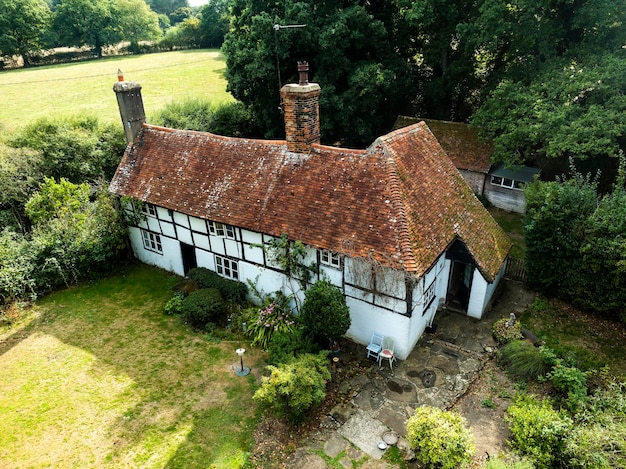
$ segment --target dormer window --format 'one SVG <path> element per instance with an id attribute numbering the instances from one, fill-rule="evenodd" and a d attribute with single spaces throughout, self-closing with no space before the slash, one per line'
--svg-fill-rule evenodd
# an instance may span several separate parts
<path id="1" fill-rule="evenodd" d="M 149 216 L 156 217 L 157 213 L 156 206 L 152 204 L 146 203 L 142 205 L 141 209 L 142 213 L 143 213 Z"/>
<path id="2" fill-rule="evenodd" d="M 320 254 L 320 260 L 321 264 L 331 266 L 336 268 L 340 268 L 341 264 L 341 259 L 339 254 L 331 251 L 326 250 L 322 250 Z"/>
<path id="3" fill-rule="evenodd" d="M 228 238 L 235 239 L 235 231 L 233 226 L 217 222 L 209 221 L 209 233 L 215 236 Z"/>

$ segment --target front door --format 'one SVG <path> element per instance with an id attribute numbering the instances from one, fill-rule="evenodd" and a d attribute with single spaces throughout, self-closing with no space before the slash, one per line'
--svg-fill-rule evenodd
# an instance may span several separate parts
<path id="1" fill-rule="evenodd" d="M 181 248 L 181 253 L 183 262 L 184 276 L 192 269 L 197 267 L 197 261 L 194 246 L 186 244 L 181 242 L 180 244 Z"/>
<path id="2" fill-rule="evenodd" d="M 454 261 L 452 264 L 447 296 L 448 304 L 451 306 L 459 306 L 462 310 L 467 311 L 469 300 L 473 265 Z"/>

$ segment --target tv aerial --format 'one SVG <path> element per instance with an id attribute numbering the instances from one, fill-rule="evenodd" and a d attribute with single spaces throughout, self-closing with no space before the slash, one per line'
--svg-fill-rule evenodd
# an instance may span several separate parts
<path id="1" fill-rule="evenodd" d="M 306 24 L 297 24 L 283 25 L 276 23 L 273 27 L 274 31 L 275 45 L 275 49 L 277 68 L 278 79 L 279 91 L 280 92 L 282 85 L 280 70 L 280 66 L 278 48 L 278 41 L 277 36 L 278 32 L 282 29 L 286 29 L 301 28 L 306 27 Z"/>

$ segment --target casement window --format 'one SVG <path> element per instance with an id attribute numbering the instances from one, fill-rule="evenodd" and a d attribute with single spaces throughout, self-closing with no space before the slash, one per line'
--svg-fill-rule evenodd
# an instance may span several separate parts
<path id="1" fill-rule="evenodd" d="M 235 231 L 233 226 L 217 222 L 209 221 L 209 231 L 212 235 L 220 237 L 224 237 L 232 239 L 235 239 Z"/>
<path id="2" fill-rule="evenodd" d="M 215 260 L 216 272 L 221 275 L 228 278 L 232 279 L 237 280 L 239 279 L 238 268 L 238 262 L 221 256 L 215 255 Z"/>
<path id="3" fill-rule="evenodd" d="M 433 281 L 430 285 L 424 292 L 424 308 L 423 313 L 425 313 L 433 302 L 435 298 L 435 287 L 436 281 Z"/>
<path id="4" fill-rule="evenodd" d="M 156 206 L 152 204 L 146 203 L 142 205 L 141 209 L 142 213 L 143 213 L 149 216 L 156 217 L 157 213 Z"/>
<path id="5" fill-rule="evenodd" d="M 320 254 L 320 260 L 321 264 L 331 266 L 337 268 L 341 268 L 341 259 L 339 254 L 331 251 L 326 250 L 322 250 Z"/>
<path id="6" fill-rule="evenodd" d="M 507 188 L 521 190 L 523 189 L 522 184 L 524 184 L 520 181 L 515 180 L 498 176 L 491 176 L 491 184 Z"/>
<path id="7" fill-rule="evenodd" d="M 153 233 L 146 230 L 141 230 L 144 248 L 151 251 L 162 253 L 162 246 L 160 236 L 159 234 Z"/>

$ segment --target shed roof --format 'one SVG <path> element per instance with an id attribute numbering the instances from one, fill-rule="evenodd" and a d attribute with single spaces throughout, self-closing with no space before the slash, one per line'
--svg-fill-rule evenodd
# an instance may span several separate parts
<path id="1" fill-rule="evenodd" d="M 493 280 L 512 245 L 505 234 L 473 194 L 426 125 L 419 123 L 395 131 L 378 139 L 366 150 L 354 150 L 314 144 L 308 154 L 290 153 L 284 141 L 231 138 L 205 133 L 144 125 L 134 143 L 128 146 L 110 186 L 112 192 L 201 218 L 229 224 L 274 236 L 287 235 L 313 247 L 340 252 L 353 256 L 372 257 L 386 264 L 420 276 L 427 271 L 441 253 L 456 239 L 463 240 L 487 280 Z"/>
<path id="2" fill-rule="evenodd" d="M 542 171 L 538 168 L 519 165 L 511 166 L 507 166 L 503 163 L 499 163 L 493 167 L 489 173 L 491 175 L 523 182 L 533 182 L 536 175 L 537 175 Z"/>

